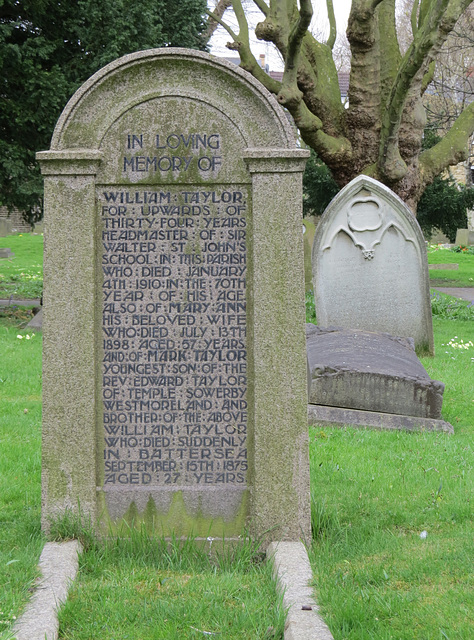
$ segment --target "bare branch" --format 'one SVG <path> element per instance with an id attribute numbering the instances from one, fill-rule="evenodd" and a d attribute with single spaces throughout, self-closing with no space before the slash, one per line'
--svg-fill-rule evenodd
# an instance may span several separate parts
<path id="1" fill-rule="evenodd" d="M 232 4 L 232 0 L 218 0 L 213 12 L 208 11 L 206 12 L 209 17 L 207 23 L 207 28 L 204 37 L 205 42 L 207 43 L 213 35 L 219 24 L 224 26 L 222 22 L 220 22 L 225 12 Z"/>
<path id="2" fill-rule="evenodd" d="M 206 11 L 207 15 L 217 24 L 223 27 L 229 34 L 235 41 L 238 37 L 228 25 L 221 19 L 215 14 L 209 11 Z"/>
<path id="3" fill-rule="evenodd" d="M 269 11 L 269 7 L 268 6 L 264 1 L 265 0 L 253 0 L 255 4 L 265 16 L 267 16 Z"/>
<path id="4" fill-rule="evenodd" d="M 429 184 L 433 179 L 449 166 L 454 165 L 468 158 L 469 150 L 468 146 L 470 137 L 474 132 L 474 103 L 470 103 L 464 110 L 456 120 L 451 128 L 437 144 L 420 155 L 420 166 L 425 184 Z"/>
<path id="5" fill-rule="evenodd" d="M 428 70 L 425 74 L 422 81 L 421 90 L 421 91 L 422 96 L 425 92 L 427 88 L 432 81 L 434 76 L 436 65 L 435 61 L 432 61 L 429 66 Z"/>
<path id="6" fill-rule="evenodd" d="M 326 0 L 327 10 L 329 23 L 330 27 L 330 31 L 328 39 L 326 44 L 332 51 L 336 42 L 337 34 L 337 30 L 335 17 L 334 10 L 333 0 Z"/>
<path id="7" fill-rule="evenodd" d="M 249 29 L 248 24 L 242 4 L 241 0 L 232 0 L 232 6 L 239 25 L 239 40 L 242 41 L 250 48 L 249 33 Z"/>
<path id="8" fill-rule="evenodd" d="M 278 94 L 281 88 L 281 83 L 269 76 L 261 67 L 252 52 L 250 47 L 249 28 L 243 7 L 239 0 L 230 0 L 239 25 L 239 34 L 237 34 L 218 16 L 209 12 L 208 13 L 217 23 L 224 27 L 234 41 L 225 45 L 232 50 L 236 50 L 239 54 L 241 62 L 240 66 L 247 71 L 248 71 L 256 78 L 270 91 L 275 94 Z"/>
<path id="9" fill-rule="evenodd" d="M 305 35 L 309 26 L 313 14 L 312 5 L 310 0 L 301 0 L 300 5 L 299 18 L 291 30 L 288 41 L 288 47 L 283 78 L 283 85 L 287 87 L 291 86 L 296 87 L 298 63 L 299 56 L 304 35 Z"/>
<path id="10" fill-rule="evenodd" d="M 418 25 L 417 18 L 418 12 L 419 0 L 414 0 L 414 1 L 410 18 L 412 30 L 413 37 L 415 36 L 418 30 Z"/>

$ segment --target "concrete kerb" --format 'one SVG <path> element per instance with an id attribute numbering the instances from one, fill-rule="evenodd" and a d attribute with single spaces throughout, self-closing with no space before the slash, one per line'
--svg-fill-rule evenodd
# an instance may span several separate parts
<path id="1" fill-rule="evenodd" d="M 58 610 L 61 604 L 66 601 L 68 590 L 78 571 L 78 556 L 83 549 L 77 540 L 60 543 L 46 543 L 40 556 L 39 565 L 41 576 L 38 580 L 35 591 L 23 615 L 18 619 L 13 628 L 13 637 L 17 640 L 57 640 L 59 627 L 58 618 Z"/>
<path id="2" fill-rule="evenodd" d="M 311 584 L 313 577 L 311 568 L 305 546 L 300 542 L 272 542 L 267 549 L 267 559 L 273 563 L 275 577 L 278 589 L 283 595 L 283 605 L 287 613 L 284 635 L 284 640 L 334 640 L 330 630 L 319 615 L 319 608 L 313 596 L 313 590 Z"/>

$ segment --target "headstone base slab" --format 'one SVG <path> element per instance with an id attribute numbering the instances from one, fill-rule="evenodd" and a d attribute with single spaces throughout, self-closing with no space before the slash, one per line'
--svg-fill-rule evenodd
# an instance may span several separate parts
<path id="1" fill-rule="evenodd" d="M 383 413 L 310 404 L 308 407 L 308 424 L 313 426 L 318 425 L 349 426 L 379 430 L 431 431 L 438 431 L 453 434 L 454 430 L 451 424 L 442 420 L 401 415 Z"/>

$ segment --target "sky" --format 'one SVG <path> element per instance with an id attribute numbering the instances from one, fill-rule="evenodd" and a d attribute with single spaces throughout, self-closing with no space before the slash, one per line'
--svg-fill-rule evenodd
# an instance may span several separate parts
<path id="1" fill-rule="evenodd" d="M 258 41 L 255 36 L 251 40 L 251 47 L 255 55 L 265 54 L 267 63 L 272 71 L 283 70 L 283 64 L 280 55 L 271 44 Z M 313 0 L 313 8 L 314 12 L 311 29 L 318 33 L 323 33 L 327 36 L 329 32 L 325 0 Z M 235 53 L 227 49 L 225 44 L 231 39 L 223 27 L 218 27 L 211 40 L 211 53 L 216 56 L 235 57 Z M 338 33 L 344 33 L 346 29 L 348 16 L 350 10 L 351 0 L 333 0 Z M 263 15 L 251 0 L 244 0 L 244 4 L 249 21 L 254 25 L 263 20 Z M 235 18 L 231 12 L 227 12 L 223 20 L 236 31 L 238 30 Z M 216 4 L 215 0 L 209 0 L 208 5 L 212 8 Z"/>

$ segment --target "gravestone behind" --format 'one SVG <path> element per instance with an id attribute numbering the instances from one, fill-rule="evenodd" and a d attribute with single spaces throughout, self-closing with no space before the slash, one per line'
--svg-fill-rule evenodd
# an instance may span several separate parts
<path id="1" fill-rule="evenodd" d="M 417 352 L 433 354 L 434 350 L 426 245 L 417 221 L 403 202 L 389 188 L 366 176 L 359 176 L 344 188 L 329 204 L 316 231 L 312 254 L 316 315 L 319 325 L 377 331 L 414 339 Z"/>
<path id="2" fill-rule="evenodd" d="M 474 231 L 469 229 L 458 229 L 456 233 L 456 237 L 455 242 L 456 245 L 466 246 L 470 246 L 474 245 Z"/>
<path id="3" fill-rule="evenodd" d="M 311 260 L 313 241 L 314 241 L 315 227 L 314 223 L 307 219 L 303 219 L 303 235 L 304 257 L 305 290 L 310 292 L 313 288 L 312 277 L 312 267 Z"/>
<path id="4" fill-rule="evenodd" d="M 141 523 L 161 534 L 238 537 L 247 525 L 255 535 L 270 530 L 269 539 L 294 539 L 309 535 L 309 481 L 307 439 L 303 267 L 301 228 L 301 178 L 307 152 L 295 148 L 293 134 L 276 100 L 245 72 L 206 54 L 169 48 L 136 53 L 115 61 L 93 76 L 72 98 L 56 125 L 50 151 L 38 153 L 45 179 L 45 249 L 43 409 L 43 523 L 79 506 L 105 529 L 125 522 Z"/>
<path id="5" fill-rule="evenodd" d="M 0 218 L 0 237 L 5 237 L 11 234 L 12 232 L 12 224 L 11 220 L 7 219 L 4 219 Z"/>

